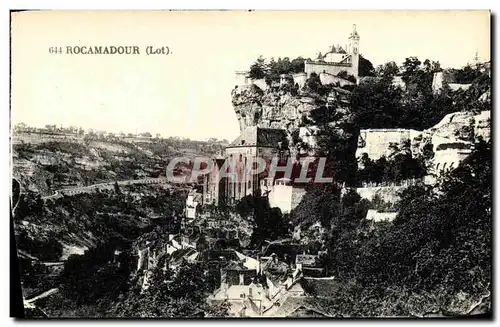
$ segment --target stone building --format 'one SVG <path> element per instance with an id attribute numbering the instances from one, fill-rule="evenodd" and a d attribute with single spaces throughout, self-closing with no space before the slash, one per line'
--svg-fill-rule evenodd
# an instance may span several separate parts
<path id="1" fill-rule="evenodd" d="M 226 203 L 226 194 L 227 178 L 220 175 L 224 165 L 225 159 L 223 158 L 214 158 L 213 160 L 212 171 L 208 174 L 204 176 L 203 185 L 203 205 L 213 205 L 217 206 L 222 205 Z"/>
<path id="2" fill-rule="evenodd" d="M 324 54 L 319 53 L 317 58 L 314 60 L 307 60 L 305 63 L 305 72 L 308 78 L 313 72 L 321 76 L 323 73 L 325 75 L 336 76 L 343 71 L 357 79 L 359 74 L 359 45 L 360 37 L 356 29 L 356 25 L 353 25 L 353 29 L 348 39 L 348 43 L 345 49 L 339 45 L 332 45 L 328 51 Z"/>
<path id="3" fill-rule="evenodd" d="M 188 220 L 193 220 L 197 217 L 197 213 L 198 207 L 202 205 L 203 203 L 202 194 L 199 193 L 194 190 L 192 190 L 188 195 L 187 199 L 186 200 L 185 215 Z"/>
<path id="4" fill-rule="evenodd" d="M 263 173 L 259 175 L 250 174 L 245 167 L 251 166 L 258 156 L 270 164 L 274 157 L 285 159 L 289 156 L 286 131 L 281 129 L 260 128 L 256 126 L 249 126 L 243 130 L 239 136 L 225 149 L 224 159 L 217 159 L 213 172 L 205 175 L 204 188 L 204 200 L 210 199 L 209 204 L 219 205 L 223 202 L 230 205 L 248 195 L 256 194 L 259 188 L 259 180 L 267 176 Z M 225 169 L 228 177 L 220 178 Z"/>
<path id="5" fill-rule="evenodd" d="M 262 192 L 268 196 L 270 207 L 280 208 L 282 214 L 290 214 L 293 209 L 295 209 L 302 199 L 306 192 L 304 187 L 294 184 L 290 178 L 280 178 L 276 179 L 270 178 L 260 180 Z"/>

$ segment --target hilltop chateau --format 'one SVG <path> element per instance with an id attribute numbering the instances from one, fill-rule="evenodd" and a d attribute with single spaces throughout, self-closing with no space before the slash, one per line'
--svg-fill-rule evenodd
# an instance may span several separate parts
<path id="1" fill-rule="evenodd" d="M 328 51 L 324 54 L 320 52 L 315 60 L 305 60 L 305 72 L 308 78 L 312 73 L 321 74 L 327 74 L 332 76 L 336 76 L 343 71 L 352 76 L 358 79 L 359 57 L 359 45 L 360 37 L 354 24 L 352 31 L 348 39 L 347 45 L 345 49 L 340 45 L 332 45 Z"/>
<path id="2" fill-rule="evenodd" d="M 339 44 L 331 46 L 327 52 L 323 54 L 319 52 L 314 60 L 308 59 L 304 61 L 304 72 L 292 74 L 293 81 L 301 87 L 305 84 L 306 80 L 314 73 L 319 74 L 322 84 L 329 84 L 340 83 L 341 86 L 354 83 L 346 79 L 347 76 L 352 76 L 358 83 L 359 79 L 359 49 L 360 37 L 354 24 L 352 30 L 349 36 L 347 44 L 343 47 Z M 264 90 L 269 87 L 263 79 L 250 79 L 248 71 L 236 71 L 237 86 L 253 84 Z M 283 82 L 286 76 L 281 76 Z"/>

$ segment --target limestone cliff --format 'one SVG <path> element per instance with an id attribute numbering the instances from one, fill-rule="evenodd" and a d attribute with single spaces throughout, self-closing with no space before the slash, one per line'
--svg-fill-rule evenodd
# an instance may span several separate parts
<path id="1" fill-rule="evenodd" d="M 486 141 L 490 139 L 491 133 L 491 112 L 489 111 L 482 111 L 477 114 L 471 111 L 461 112 L 457 112 L 446 115 L 438 124 L 424 131 L 424 133 L 431 134 L 438 137 L 450 139 L 455 139 L 465 141 L 472 141 L 472 138 L 477 139 L 480 137 Z"/>
<path id="2" fill-rule="evenodd" d="M 315 146 L 304 137 L 297 138 L 300 132 L 309 136 L 316 136 L 318 130 L 314 128 L 315 123 L 314 114 L 322 110 L 326 111 L 326 115 L 331 127 L 339 132 L 346 141 L 357 140 L 357 132 L 353 122 L 353 116 L 350 112 L 348 104 L 349 92 L 343 89 L 331 86 L 325 95 L 321 95 L 306 86 L 297 90 L 292 85 L 285 83 L 262 89 L 254 83 L 235 87 L 232 91 L 232 104 L 238 119 L 241 132 L 248 126 L 256 126 L 264 128 L 279 128 L 287 131 L 292 151 L 299 150 L 299 143 L 309 143 L 308 149 Z"/>
<path id="3" fill-rule="evenodd" d="M 250 84 L 236 87 L 232 92 L 232 104 L 237 115 L 241 131 L 250 126 L 256 126 L 268 128 L 282 128 L 290 131 L 299 127 L 302 116 L 306 116 L 317 107 L 314 101 L 318 98 L 313 94 L 305 94 L 298 96 L 294 96 L 289 92 L 278 89 L 268 89 L 264 91 L 254 84 Z"/>

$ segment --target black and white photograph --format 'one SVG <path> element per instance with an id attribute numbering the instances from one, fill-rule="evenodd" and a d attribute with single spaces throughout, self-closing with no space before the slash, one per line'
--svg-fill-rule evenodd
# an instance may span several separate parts
<path id="1" fill-rule="evenodd" d="M 491 12 L 487 10 L 140 10 L 10 10 L 10 204 L 12 271 L 17 271 L 21 295 L 23 318 L 36 319 L 186 319 L 323 319 L 398 318 L 421 319 L 492 318 L 493 231 L 492 226 L 492 135 Z"/>

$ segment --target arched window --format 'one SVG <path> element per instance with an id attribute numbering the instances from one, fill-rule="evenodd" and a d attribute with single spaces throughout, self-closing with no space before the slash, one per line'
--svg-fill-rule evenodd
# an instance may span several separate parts
<path id="1" fill-rule="evenodd" d="M 440 164 L 439 162 L 436 166 L 436 171 L 439 171 L 440 165 Z"/>
<path id="2" fill-rule="evenodd" d="M 443 171 L 447 169 L 446 168 L 447 163 L 444 163 L 442 169 Z"/>

